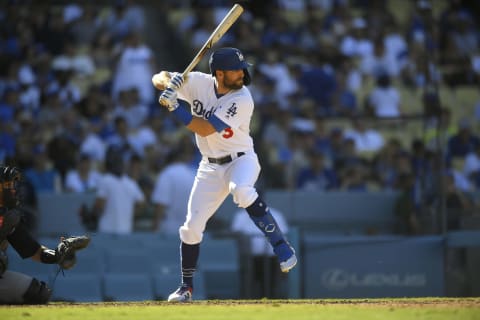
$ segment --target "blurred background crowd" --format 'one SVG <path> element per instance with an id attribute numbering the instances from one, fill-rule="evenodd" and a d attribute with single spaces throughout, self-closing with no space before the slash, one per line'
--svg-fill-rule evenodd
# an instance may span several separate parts
<path id="1" fill-rule="evenodd" d="M 243 5 L 246 11 L 218 45 L 238 47 L 253 64 L 251 89 L 256 105 L 252 129 L 262 166 L 259 188 L 265 189 L 367 192 L 390 190 L 399 192 L 399 215 L 406 217 L 401 233 L 415 233 L 417 228 L 411 217 L 423 211 L 445 207 L 467 214 L 473 214 L 479 203 L 474 194 L 480 190 L 480 36 L 479 22 L 480 4 L 475 1 L 449 0 L 271 0 L 267 1 L 234 1 Z M 199 159 L 191 135 L 159 106 L 150 77 L 161 70 L 182 71 L 234 2 L 221 0 L 161 1 L 156 2 L 127 0 L 103 1 L 2 1 L 0 13 L 0 162 L 21 167 L 27 182 L 26 202 L 34 208 L 36 193 L 94 192 L 99 178 L 103 173 L 106 150 L 112 147 L 122 150 L 126 173 L 139 184 L 149 202 L 158 175 L 180 149 L 193 156 L 187 160 L 194 168 Z M 206 57 L 196 69 L 209 72 Z M 458 219 L 452 218 L 447 227 L 457 229 Z"/>

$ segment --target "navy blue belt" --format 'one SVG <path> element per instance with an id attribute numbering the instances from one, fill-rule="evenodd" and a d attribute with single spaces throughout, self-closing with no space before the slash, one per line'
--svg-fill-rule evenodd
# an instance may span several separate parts
<path id="1" fill-rule="evenodd" d="M 227 155 L 227 156 L 219 158 L 208 158 L 209 163 L 218 164 L 220 165 L 228 163 L 232 161 L 233 160 L 231 155 Z M 243 152 L 239 152 L 236 155 L 238 156 L 236 157 L 240 157 L 246 154 Z"/>

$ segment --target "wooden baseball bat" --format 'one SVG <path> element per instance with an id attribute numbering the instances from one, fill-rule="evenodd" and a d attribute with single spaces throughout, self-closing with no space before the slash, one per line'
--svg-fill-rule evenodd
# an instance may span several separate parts
<path id="1" fill-rule="evenodd" d="M 219 24 L 193 59 L 183 72 L 182 75 L 184 77 L 194 69 L 195 67 L 206 53 L 213 45 L 219 41 L 219 40 L 228 30 L 244 11 L 241 5 L 235 4 Z"/>

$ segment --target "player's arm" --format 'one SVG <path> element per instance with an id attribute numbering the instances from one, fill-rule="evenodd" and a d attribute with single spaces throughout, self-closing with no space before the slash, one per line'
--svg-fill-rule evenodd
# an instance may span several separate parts
<path id="1" fill-rule="evenodd" d="M 213 114 L 208 120 L 198 117 L 192 117 L 192 120 L 186 127 L 193 132 L 194 132 L 203 137 L 210 135 L 216 132 L 220 132 L 229 127 L 228 125 L 219 119 Z"/>
<path id="2" fill-rule="evenodd" d="M 177 91 L 171 88 L 167 88 L 161 95 L 159 99 L 159 103 L 164 106 L 191 131 L 203 137 L 210 135 L 216 132 L 220 132 L 230 126 L 228 125 L 214 115 L 211 116 L 208 120 L 198 117 L 194 117 L 189 110 L 190 107 L 187 101 L 177 99 Z"/>

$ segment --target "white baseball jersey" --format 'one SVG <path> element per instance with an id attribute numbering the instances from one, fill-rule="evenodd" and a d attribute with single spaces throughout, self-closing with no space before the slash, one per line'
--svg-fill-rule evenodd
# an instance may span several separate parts
<path id="1" fill-rule="evenodd" d="M 253 99 L 249 91 L 245 86 L 240 89 L 224 95 L 218 98 L 215 92 L 215 78 L 211 75 L 199 72 L 190 72 L 184 84 L 178 91 L 178 98 L 187 101 L 191 107 L 191 111 L 194 116 L 201 117 L 207 119 L 213 114 L 230 127 L 221 132 L 217 132 L 206 137 L 196 136 L 196 142 L 202 156 L 216 158 L 231 154 L 238 152 L 245 152 L 253 150 L 253 141 L 250 135 L 249 123 L 253 113 L 254 106 Z"/>

